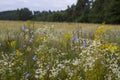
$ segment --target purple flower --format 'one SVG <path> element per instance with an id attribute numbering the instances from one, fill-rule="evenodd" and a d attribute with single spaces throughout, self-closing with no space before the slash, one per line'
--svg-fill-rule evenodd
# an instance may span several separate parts
<path id="1" fill-rule="evenodd" d="M 78 37 L 74 37 L 74 41 L 78 41 L 80 39 Z"/>
<path id="2" fill-rule="evenodd" d="M 87 44 L 86 41 L 83 42 L 84 47 L 85 49 Z"/>
<path id="3" fill-rule="evenodd" d="M 30 39 L 29 42 L 32 43 L 33 41 L 34 40 Z"/>
<path id="4" fill-rule="evenodd" d="M 27 78 L 31 75 L 28 73 L 25 75 L 26 77 Z"/>
<path id="5" fill-rule="evenodd" d="M 16 50 L 13 50 L 14 55 L 16 52 Z"/>
<path id="6" fill-rule="evenodd" d="M 22 30 L 26 30 L 27 28 L 28 27 L 24 26 L 23 25 Z"/>
<path id="7" fill-rule="evenodd" d="M 49 69 L 49 66 L 47 64 L 46 69 Z"/>
<path id="8" fill-rule="evenodd" d="M 78 54 L 78 52 L 74 52 L 74 54 Z"/>
<path id="9" fill-rule="evenodd" d="M 22 47 L 25 48 L 26 46 L 26 44 L 23 44 Z"/>
<path id="10" fill-rule="evenodd" d="M 39 60 L 38 59 L 37 56 L 34 56 L 33 59 L 35 61 Z"/>

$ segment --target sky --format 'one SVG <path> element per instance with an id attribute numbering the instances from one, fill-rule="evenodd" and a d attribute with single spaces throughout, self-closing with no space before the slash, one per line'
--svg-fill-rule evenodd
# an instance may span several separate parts
<path id="1" fill-rule="evenodd" d="M 33 11 L 41 11 L 45 10 L 46 11 L 51 10 L 52 11 L 63 10 L 67 9 L 68 4 L 69 6 L 73 4 L 76 4 L 77 0 L 1 0 L 0 3 L 0 11 L 13 10 L 14 10 L 26 7 L 27 8 L 28 8 Z"/>

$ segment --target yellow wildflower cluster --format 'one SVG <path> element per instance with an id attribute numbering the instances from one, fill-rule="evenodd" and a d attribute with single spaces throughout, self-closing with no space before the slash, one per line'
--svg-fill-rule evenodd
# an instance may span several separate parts
<path id="1" fill-rule="evenodd" d="M 98 41 L 105 38 L 104 37 L 105 32 L 106 32 L 112 29 L 112 27 L 108 26 L 104 27 L 106 26 L 102 25 L 101 26 L 100 25 L 96 31 L 95 30 L 94 37 L 95 39 L 93 40 Z"/>
<path id="2" fill-rule="evenodd" d="M 115 46 L 111 44 L 102 44 L 101 49 L 106 49 L 106 48 L 110 51 L 116 51 L 117 50 L 117 46 Z"/>
<path id="3" fill-rule="evenodd" d="M 71 39 L 71 35 L 68 33 L 64 35 L 66 40 L 70 40 Z"/>
<path id="4" fill-rule="evenodd" d="M 16 50 L 16 55 L 19 56 L 21 52 L 18 50 Z"/>
<path id="5" fill-rule="evenodd" d="M 16 46 L 16 41 L 10 41 L 12 42 L 8 42 L 8 45 L 13 48 Z"/>
<path id="6" fill-rule="evenodd" d="M 108 48 L 109 50 L 113 51 L 117 50 L 117 46 L 116 46 L 110 44 Z"/>
<path id="7" fill-rule="evenodd" d="M 40 43 L 45 40 L 48 40 L 50 38 L 47 36 L 41 36 L 37 38 L 36 41 L 36 42 Z"/>
<path id="8" fill-rule="evenodd" d="M 40 43 L 42 41 L 41 37 L 38 37 L 36 40 L 37 43 Z"/>

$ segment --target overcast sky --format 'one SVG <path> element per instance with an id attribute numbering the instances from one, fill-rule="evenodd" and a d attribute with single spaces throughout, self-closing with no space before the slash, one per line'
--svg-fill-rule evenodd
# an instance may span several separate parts
<path id="1" fill-rule="evenodd" d="M 22 8 L 26 7 L 30 9 L 31 10 L 37 10 L 41 11 L 45 10 L 49 11 L 47 10 L 53 10 L 51 11 L 56 10 L 54 11 L 59 10 L 65 10 L 66 9 L 68 5 L 76 4 L 77 0 L 0 0 L 0 11 L 13 10 L 19 8 L 19 9 Z"/>

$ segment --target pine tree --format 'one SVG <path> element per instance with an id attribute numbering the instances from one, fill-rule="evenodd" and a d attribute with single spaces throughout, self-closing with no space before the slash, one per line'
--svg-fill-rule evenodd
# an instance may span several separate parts
<path id="1" fill-rule="evenodd" d="M 107 4 L 103 6 L 105 6 L 105 13 L 104 16 L 105 14 L 105 19 L 106 23 L 116 24 L 120 24 L 120 0 L 107 0 L 106 3 Z"/>
<path id="2" fill-rule="evenodd" d="M 87 20 L 87 15 L 89 12 L 90 5 L 89 4 L 89 0 L 78 0 L 76 6 L 75 11 L 76 21 L 81 22 L 86 22 Z"/>
<path id="3" fill-rule="evenodd" d="M 100 23 L 104 22 L 104 6 L 105 0 L 96 0 L 93 4 L 93 6 L 90 12 L 89 17 L 89 21 L 92 22 L 96 23 Z"/>

